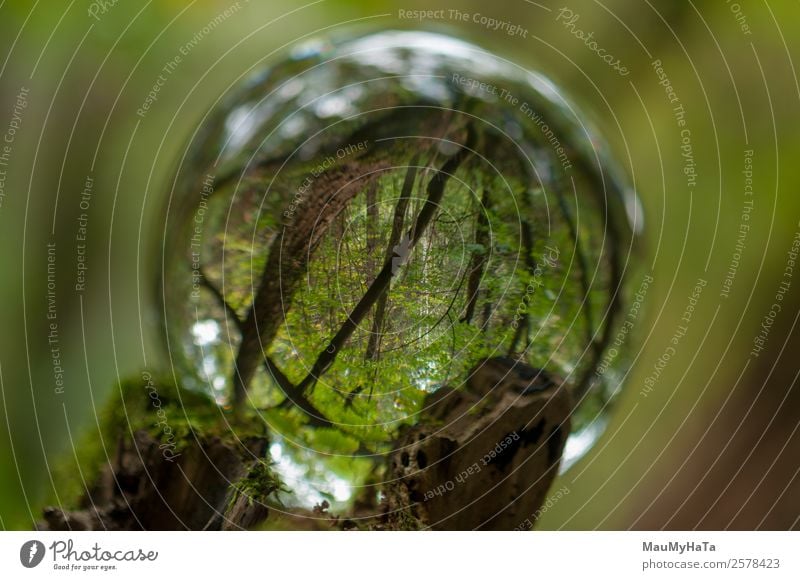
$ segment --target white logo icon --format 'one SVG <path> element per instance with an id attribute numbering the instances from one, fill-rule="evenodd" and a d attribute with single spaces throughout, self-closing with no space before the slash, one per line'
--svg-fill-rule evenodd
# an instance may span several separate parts
<path id="1" fill-rule="evenodd" d="M 37 540 L 30 540 L 23 544 L 20 550 L 20 560 L 23 566 L 27 568 L 33 568 L 40 564 L 45 555 L 45 547 L 43 543 Z"/>

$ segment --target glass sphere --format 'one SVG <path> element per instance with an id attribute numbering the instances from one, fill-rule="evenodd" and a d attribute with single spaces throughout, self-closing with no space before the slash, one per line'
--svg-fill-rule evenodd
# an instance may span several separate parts
<path id="1" fill-rule="evenodd" d="M 424 397 L 444 385 L 464 389 L 469 370 L 482 358 L 510 357 L 565 379 L 576 402 L 563 467 L 576 459 L 597 439 L 625 371 L 624 345 L 611 350 L 627 309 L 626 272 L 641 222 L 635 195 L 629 190 L 603 142 L 586 119 L 548 79 L 468 43 L 440 34 L 404 31 L 378 33 L 340 41 L 308 43 L 231 90 L 197 130 L 179 171 L 168 205 L 162 287 L 166 339 L 174 371 L 182 386 L 211 393 L 222 407 L 256 411 L 272 429 L 272 458 L 294 489 L 297 505 L 352 501 L 402 426 L 416 423 Z"/>

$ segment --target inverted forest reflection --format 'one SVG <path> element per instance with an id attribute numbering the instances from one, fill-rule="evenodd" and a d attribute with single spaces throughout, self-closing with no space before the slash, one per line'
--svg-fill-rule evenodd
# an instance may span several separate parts
<path id="1" fill-rule="evenodd" d="M 360 493 L 374 494 L 383 474 L 377 457 L 389 451 L 400 430 L 418 423 L 427 395 L 443 387 L 463 389 L 477 361 L 504 356 L 564 378 L 576 403 L 564 465 L 577 461 L 600 435 L 626 366 L 625 356 L 606 357 L 627 300 L 633 244 L 642 222 L 634 194 L 627 189 L 601 139 L 551 83 L 471 45 L 441 35 L 387 32 L 334 44 L 312 43 L 230 93 L 196 137 L 169 201 L 162 287 L 166 339 L 181 385 L 212 395 L 224 412 L 257 413 L 274 437 L 270 455 L 295 496 L 285 501 L 310 508 L 324 500 L 343 507 Z"/>

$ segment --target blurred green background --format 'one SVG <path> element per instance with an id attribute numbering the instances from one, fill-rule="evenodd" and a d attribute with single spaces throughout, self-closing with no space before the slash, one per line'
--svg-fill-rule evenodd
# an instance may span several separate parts
<path id="1" fill-rule="evenodd" d="M 571 1 L 567 4 L 521 0 L 494 3 L 460 0 L 438 5 L 420 1 L 328 0 L 302 4 L 281 1 L 31 2 L 0 2 L 0 135 L 8 135 L 0 211 L 0 390 L 4 428 L 0 430 L 0 527 L 29 529 L 57 485 L 49 474 L 54 461 L 72 449 L 83 430 L 96 428 L 96 410 L 119 379 L 164 361 L 157 338 L 158 313 L 153 297 L 159 262 L 160 214 L 177 162 L 200 119 L 232 83 L 297 40 L 358 26 L 374 28 L 421 27 L 448 30 L 547 75 L 593 117 L 638 190 L 647 219 L 640 269 L 654 278 L 630 353 L 635 362 L 613 420 L 597 446 L 555 485 L 570 490 L 547 508 L 540 529 L 713 528 L 797 528 L 800 507 L 797 364 L 794 360 L 800 279 L 784 278 L 788 251 L 800 224 L 797 165 L 800 94 L 792 58 L 796 54 L 800 11 L 795 3 Z M 399 18 L 399 10 L 451 8 L 518 25 L 525 33 L 512 36 L 476 22 L 447 19 L 420 22 Z M 687 185 L 680 127 L 653 62 L 659 60 L 684 110 L 692 144 L 696 186 Z M 694 286 L 701 279 L 707 282 L 686 332 L 649 392 L 643 390 L 681 321 Z M 783 280 L 790 283 L 758 357 L 750 352 Z M 143 115 L 137 114 L 168 62 L 190 45 L 180 64 L 165 75 L 156 100 Z M 86 225 L 86 288 L 76 292 L 78 232 Z M 591 40 L 622 62 L 630 74 L 622 76 L 595 54 Z M 54 244 L 54 301 L 48 301 L 48 244 Z M 745 151 L 751 151 L 753 196 L 745 196 Z M 63 371 L 63 393 L 54 382 L 53 345 Z M 734 260 L 738 260 L 727 297 L 722 286 Z M 89 208 L 80 207 L 88 177 L 92 180 Z M 753 202 L 749 218 L 742 217 L 747 198 Z M 56 323 L 58 343 L 48 341 Z M 580 40 L 577 29 L 594 37 Z M 196 35 L 215 20 L 208 34 Z"/>

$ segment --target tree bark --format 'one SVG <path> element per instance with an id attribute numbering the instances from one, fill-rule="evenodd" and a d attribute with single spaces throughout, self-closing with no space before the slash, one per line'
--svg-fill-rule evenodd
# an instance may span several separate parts
<path id="1" fill-rule="evenodd" d="M 267 512 L 263 505 L 254 510 L 238 510 L 233 518 L 226 516 L 228 502 L 233 491 L 231 484 L 242 479 L 266 452 L 268 442 L 266 438 L 253 438 L 243 441 L 244 447 L 237 447 L 216 437 L 202 437 L 192 433 L 181 440 L 181 449 L 172 460 L 165 458 L 159 441 L 142 429 L 130 435 L 122 428 L 116 453 L 111 464 L 105 466 L 96 483 L 83 500 L 83 509 L 72 511 L 51 507 L 44 510 L 44 521 L 37 526 L 40 530 L 61 531 L 106 530 L 187 530 L 220 529 L 224 524 L 228 529 L 254 525 L 266 518 Z"/>
<path id="2" fill-rule="evenodd" d="M 386 512 L 389 529 L 488 530 L 523 530 L 531 528 L 556 476 L 570 426 L 572 400 L 563 380 L 517 361 L 508 374 L 495 374 L 490 369 L 494 359 L 490 359 L 472 371 L 464 391 L 443 387 L 428 396 L 424 402 L 419 424 L 407 430 L 390 455 L 386 494 Z"/>
<path id="3" fill-rule="evenodd" d="M 396 270 L 396 265 L 393 258 L 387 261 L 369 288 L 330 342 L 328 346 L 318 357 L 309 373 L 298 386 L 300 393 L 304 394 L 307 389 L 311 388 L 327 369 L 332 365 L 341 349 L 375 303 L 387 289 Z M 441 170 L 437 170 L 428 185 L 428 197 L 419 214 L 415 223 L 408 233 L 408 246 L 407 251 L 411 252 L 431 222 L 441 202 L 447 182 L 471 152 L 474 136 L 472 128 L 468 127 L 466 144 L 445 163 Z"/>
<path id="4" fill-rule="evenodd" d="M 484 252 L 473 254 L 471 262 L 467 294 L 468 299 L 466 311 L 461 321 L 471 325 L 477 303 L 480 286 L 487 260 L 487 254 L 490 250 L 491 244 L 489 233 L 489 222 L 487 214 L 490 208 L 491 201 L 489 196 L 488 189 L 484 189 L 480 206 L 476 217 L 475 236 L 475 243 L 483 246 Z"/>
<path id="5" fill-rule="evenodd" d="M 384 260 L 386 262 L 393 258 L 394 248 L 398 246 L 404 225 L 406 212 L 416 179 L 419 158 L 415 155 L 410 162 L 403 184 L 400 197 L 395 207 L 390 235 Z M 380 296 L 376 306 L 372 329 L 365 358 L 369 360 L 378 360 L 380 343 L 383 330 L 385 313 L 388 302 L 388 290 Z"/>
<path id="6" fill-rule="evenodd" d="M 307 202 L 298 209 L 296 221 L 284 228 L 283 233 L 273 242 L 254 300 L 242 325 L 242 338 L 237 355 L 232 379 L 234 404 L 237 409 L 241 409 L 250 383 L 266 349 L 271 343 L 283 322 L 292 302 L 292 297 L 306 269 L 310 258 L 322 237 L 338 214 L 346 207 L 363 187 L 363 177 L 388 167 L 386 162 L 355 160 L 320 176 L 307 197 Z"/>
<path id="7" fill-rule="evenodd" d="M 297 388 L 280 369 L 270 357 L 265 355 L 263 361 L 265 369 L 284 394 L 287 400 L 305 412 L 311 424 L 320 427 L 329 427 L 334 424 L 328 419 L 312 404 L 298 392 Z M 231 320 L 241 336 L 243 329 L 243 324 L 236 311 L 227 301 L 220 290 L 207 278 L 201 267 L 200 273 L 201 277 L 201 283 L 212 295 L 225 312 L 226 320 Z"/>

